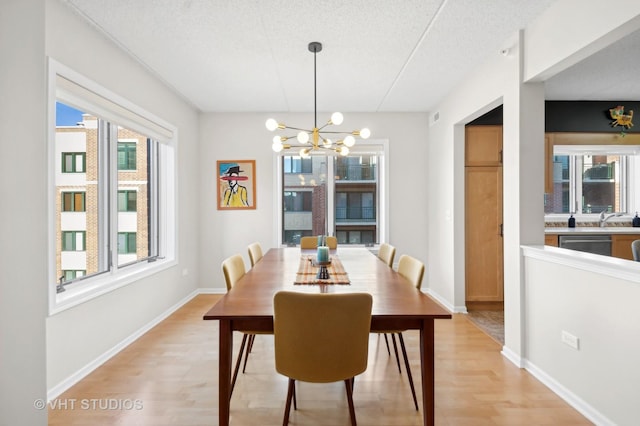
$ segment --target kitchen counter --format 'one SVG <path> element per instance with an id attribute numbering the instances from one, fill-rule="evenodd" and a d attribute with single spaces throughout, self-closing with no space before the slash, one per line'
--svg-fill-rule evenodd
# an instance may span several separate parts
<path id="1" fill-rule="evenodd" d="M 640 227 L 625 227 L 619 226 L 601 227 L 597 227 L 578 227 L 574 228 L 562 227 L 551 227 L 545 228 L 545 234 L 571 235 L 574 234 L 640 234 Z"/>

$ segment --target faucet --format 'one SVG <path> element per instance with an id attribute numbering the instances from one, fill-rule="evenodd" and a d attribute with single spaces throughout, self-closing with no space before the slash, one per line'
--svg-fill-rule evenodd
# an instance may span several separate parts
<path id="1" fill-rule="evenodd" d="M 599 216 L 599 226 L 601 227 L 605 227 L 608 220 L 613 217 L 618 217 L 623 215 L 624 213 L 619 212 L 615 212 L 605 216 L 606 211 L 602 210 Z"/>

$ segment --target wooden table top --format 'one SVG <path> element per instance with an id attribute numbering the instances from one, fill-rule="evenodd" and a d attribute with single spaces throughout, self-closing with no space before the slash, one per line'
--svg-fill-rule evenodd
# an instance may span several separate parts
<path id="1" fill-rule="evenodd" d="M 204 315 L 203 319 L 208 320 L 260 318 L 273 318 L 273 297 L 277 291 L 284 290 L 313 293 L 336 293 L 365 292 L 373 295 L 372 317 L 391 319 L 451 318 L 451 313 L 431 298 L 414 287 L 411 283 L 364 248 L 340 248 L 332 254 L 339 256 L 352 284 L 332 284 L 328 285 L 310 284 L 294 284 L 301 257 L 304 253 L 298 248 L 271 248 L 258 263 L 243 276 L 229 292 Z"/>

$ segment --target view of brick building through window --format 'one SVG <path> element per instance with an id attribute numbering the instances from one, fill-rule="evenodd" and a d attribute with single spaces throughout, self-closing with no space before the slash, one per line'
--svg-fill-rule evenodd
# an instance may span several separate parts
<path id="1" fill-rule="evenodd" d="M 119 126 L 110 125 L 89 114 L 82 114 L 82 120 L 75 125 L 56 126 L 55 143 L 56 271 L 59 283 L 65 283 L 81 277 L 103 272 L 109 269 L 109 256 L 107 246 L 108 237 L 105 230 L 109 228 L 110 219 L 108 214 L 110 202 L 117 203 L 117 254 L 113 260 L 116 265 L 121 266 L 149 256 L 148 171 L 148 138 L 144 135 Z M 103 189 L 109 184 L 108 174 L 100 168 L 108 167 L 109 162 L 100 156 L 108 157 L 108 147 L 109 133 L 117 129 L 117 136 L 111 140 L 117 142 L 117 162 L 117 198 L 109 200 L 109 192 Z"/>

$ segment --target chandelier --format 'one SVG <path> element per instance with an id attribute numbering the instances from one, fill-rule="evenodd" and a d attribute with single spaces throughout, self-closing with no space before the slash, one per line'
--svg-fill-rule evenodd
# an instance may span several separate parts
<path id="1" fill-rule="evenodd" d="M 271 118 L 266 121 L 266 128 L 270 131 L 291 129 L 298 131 L 297 135 L 283 136 L 285 135 L 276 135 L 273 139 L 272 149 L 276 152 L 280 152 L 284 149 L 300 148 L 299 155 L 303 158 L 308 158 L 312 151 L 331 150 L 341 155 L 345 156 L 349 154 L 349 148 L 354 146 L 356 141 L 355 136 L 366 140 L 370 135 L 370 130 L 366 128 L 349 132 L 324 130 L 331 125 L 338 125 L 342 124 L 344 117 L 340 112 L 334 112 L 329 120 L 322 127 L 318 127 L 317 122 L 316 64 L 316 54 L 322 50 L 322 44 L 319 42 L 311 42 L 308 46 L 309 51 L 314 53 L 314 125 L 312 129 L 307 129 L 292 127 Z M 289 143 L 284 143 L 294 138 L 298 145 L 293 145 Z M 329 134 L 333 139 L 338 138 L 338 140 L 330 139 Z"/>

